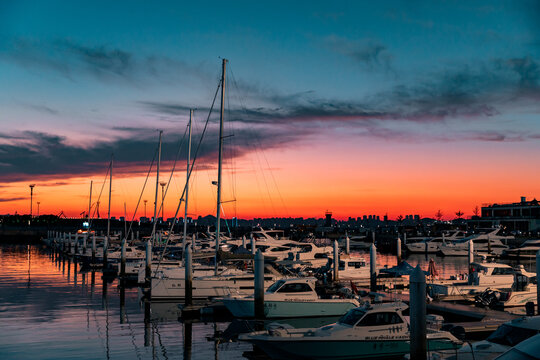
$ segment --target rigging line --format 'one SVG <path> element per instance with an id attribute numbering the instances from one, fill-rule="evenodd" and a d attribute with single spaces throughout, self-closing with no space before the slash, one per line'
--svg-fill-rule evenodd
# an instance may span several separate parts
<path id="1" fill-rule="evenodd" d="M 270 169 L 270 166 L 267 158 L 263 151 L 262 154 L 268 167 L 269 168 L 273 183 L 276 188 L 278 195 L 288 217 L 289 215 L 290 217 L 288 209 L 285 203 L 280 190 L 277 184 L 277 182 L 273 173 Z M 237 89 L 238 93 L 240 92 L 234 73 L 231 67 L 229 65 L 229 69 L 231 74 L 232 81 L 235 86 Z M 243 110 L 247 113 L 247 109 L 241 100 L 240 98 L 239 101 Z M 254 137 L 259 143 L 262 149 L 262 143 L 260 142 L 260 138 L 258 137 L 254 131 L 253 132 L 255 136 Z M 251 127 L 248 122 L 248 128 L 252 131 Z"/>
<path id="2" fill-rule="evenodd" d="M 89 221 L 89 230 L 91 227 L 91 223 L 94 218 L 94 216 L 96 213 L 96 212 L 98 209 L 97 203 L 99 203 L 102 193 L 104 189 L 105 183 L 106 185 L 107 178 L 109 174 L 110 168 L 110 166 L 108 166 L 107 169 L 104 181 L 103 181 L 101 190 L 100 191 L 98 198 L 96 202 L 96 206 L 94 209 L 94 211 Z"/>
<path id="3" fill-rule="evenodd" d="M 162 197 L 162 201 L 158 211 L 158 213 L 161 212 L 163 206 L 164 198 L 166 197 L 174 172 L 176 168 L 177 161 L 181 152 L 183 143 L 185 139 L 187 132 L 187 126 L 185 130 L 185 131 L 182 138 L 181 138 L 178 149 L 169 178 L 167 182 L 167 185 L 165 189 L 164 193 Z"/>
<path id="4" fill-rule="evenodd" d="M 206 132 L 209 122 L 211 114 L 213 110 L 214 106 L 221 84 L 221 78 L 220 78 L 209 112 L 208 116 L 205 123 L 200 139 L 195 152 L 191 166 L 188 173 L 187 179 L 189 180 L 194 167 L 196 163 L 198 153 L 201 147 L 202 141 Z M 181 197 L 180 197 L 173 221 L 169 230 L 166 241 L 154 274 L 156 274 L 163 258 L 169 242 L 170 241 L 171 233 L 179 213 L 182 202 L 184 198 L 187 187 L 185 183 Z"/>
<path id="5" fill-rule="evenodd" d="M 236 174 L 236 150 L 234 143 L 225 150 L 229 153 L 231 166 L 230 176 L 231 180 L 230 185 L 233 199 L 236 200 L 236 190 L 237 182 L 236 184 L 237 179 Z M 234 130 L 232 120 L 227 122 L 229 129 L 230 135 L 232 140 L 230 141 L 234 141 Z M 231 115 L 230 96 L 227 96 L 227 111 L 228 119 L 232 119 Z M 237 203 L 238 202 L 234 201 L 233 208 L 235 218 L 237 215 Z M 226 93 L 230 95 L 230 83 L 226 82 L 227 89 Z"/>
<path id="6" fill-rule="evenodd" d="M 129 234 L 132 230 L 133 223 L 135 218 L 146 186 L 150 175 L 152 170 L 152 168 L 156 158 L 158 150 L 156 149 L 147 174 L 140 194 L 138 201 L 131 220 L 129 228 L 125 236 L 126 240 L 127 239 L 129 238 Z"/>

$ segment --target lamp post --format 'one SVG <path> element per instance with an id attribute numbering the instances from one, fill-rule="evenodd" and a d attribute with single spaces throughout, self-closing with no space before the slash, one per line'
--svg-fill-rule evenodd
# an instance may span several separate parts
<path id="1" fill-rule="evenodd" d="M 162 221 L 164 221 L 164 188 L 167 184 L 167 182 L 160 182 L 160 183 L 162 190 L 162 202 L 161 206 L 162 212 Z"/>
<path id="2" fill-rule="evenodd" d="M 35 186 L 35 184 L 31 184 L 29 185 L 30 189 L 31 196 L 30 207 L 30 215 L 32 218 L 32 212 L 33 196 L 33 190 Z"/>

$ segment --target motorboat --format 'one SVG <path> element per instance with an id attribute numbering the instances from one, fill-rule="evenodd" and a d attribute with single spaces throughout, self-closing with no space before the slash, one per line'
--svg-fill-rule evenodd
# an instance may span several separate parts
<path id="1" fill-rule="evenodd" d="M 512 267 L 506 264 L 481 262 L 482 263 L 473 262 L 471 265 L 471 271 L 466 282 L 462 281 L 457 281 L 445 284 L 437 283 L 428 283 L 428 291 L 430 296 L 437 299 L 450 301 L 457 300 L 474 301 L 475 296 L 480 294 L 489 288 L 502 288 L 507 289 L 511 288 L 514 283 L 514 276 L 516 272 Z"/>
<path id="2" fill-rule="evenodd" d="M 212 275 L 194 276 L 192 282 L 192 295 L 193 299 L 209 299 L 234 295 L 249 295 L 254 293 L 254 274 L 242 270 L 230 268 L 216 275 Z M 166 301 L 170 300 L 183 299 L 185 296 L 185 277 L 170 277 L 163 273 L 159 274 L 152 278 L 150 296 L 152 300 L 162 300 Z M 264 284 L 265 288 L 269 286 L 278 279 L 274 275 L 264 275 Z"/>
<path id="3" fill-rule="evenodd" d="M 502 256 L 511 259 L 535 259 L 537 253 L 540 249 L 540 239 L 534 239 L 532 240 L 528 240 L 523 243 L 522 246 L 512 249 L 508 249 L 503 252 Z"/>
<path id="4" fill-rule="evenodd" d="M 448 242 L 451 243 L 465 238 L 465 232 L 458 230 L 460 231 L 454 231 L 447 234 L 443 233 L 441 237 L 425 238 L 418 239 L 421 241 L 414 241 L 414 238 L 409 238 L 405 246 L 410 253 L 427 253 L 432 254 L 437 253 L 441 250 L 440 246 Z"/>
<path id="5" fill-rule="evenodd" d="M 264 295 L 264 314 L 266 318 L 310 317 L 331 316 L 341 316 L 351 309 L 360 306 L 359 300 L 352 298 L 341 298 L 338 296 L 328 296 L 324 297 L 317 293 L 316 288 L 316 279 L 312 277 L 307 278 L 292 278 L 279 280 L 270 286 L 266 291 Z M 254 296 L 249 296 L 243 297 L 237 296 L 224 298 L 222 301 L 233 316 L 240 318 L 248 318 L 254 316 Z"/>
<path id="6" fill-rule="evenodd" d="M 524 341 L 513 347 L 495 359 L 500 360 L 514 360 L 518 359 L 523 360 L 536 360 L 540 359 L 539 352 L 540 354 L 540 336 L 538 334 Z"/>
<path id="7" fill-rule="evenodd" d="M 532 339 L 540 342 L 538 338 L 540 331 L 540 316 L 533 316 L 531 317 L 523 317 L 514 319 L 499 326 L 486 340 L 463 344 L 463 346 L 455 352 L 453 351 L 445 351 L 438 354 L 439 358 L 443 358 L 447 360 L 473 360 L 477 359 L 488 360 L 493 360 L 513 347 Z M 512 359 L 522 359 L 519 356 Z"/>
<path id="8" fill-rule="evenodd" d="M 401 312 L 408 307 L 402 303 L 387 303 L 381 304 L 366 305 L 350 310 L 336 323 L 317 328 L 307 328 L 295 329 L 281 325 L 272 329 L 240 335 L 238 340 L 250 342 L 255 345 L 273 359 L 377 359 L 400 358 L 410 352 L 410 335 L 408 322 Z M 434 330 L 427 330 L 427 346 L 429 351 L 435 351 L 455 349 L 461 347 L 461 342 L 451 334 L 447 332 Z"/>
<path id="9" fill-rule="evenodd" d="M 537 283 L 536 274 L 530 273 L 515 273 L 515 280 L 511 288 L 488 288 L 481 294 L 475 297 L 476 304 L 483 306 L 487 306 L 495 308 L 522 307 L 529 303 L 537 304 Z"/>
<path id="10" fill-rule="evenodd" d="M 499 256 L 509 247 L 505 243 L 509 240 L 514 239 L 514 236 L 510 236 L 500 235 L 500 229 L 490 229 L 489 231 L 485 230 L 478 234 L 475 234 L 465 238 L 451 242 L 447 241 L 440 245 L 440 249 L 439 253 L 444 256 L 468 256 L 468 241 L 472 240 L 473 242 L 474 255 L 487 254 L 491 254 Z"/>

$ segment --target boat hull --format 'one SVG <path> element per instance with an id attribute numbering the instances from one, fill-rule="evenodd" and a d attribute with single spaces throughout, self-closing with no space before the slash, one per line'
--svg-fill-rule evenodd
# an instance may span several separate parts
<path id="1" fill-rule="evenodd" d="M 264 305 L 265 317 L 270 318 L 309 317 L 332 316 L 339 316 L 344 314 L 349 310 L 358 306 L 358 302 L 352 299 L 350 301 L 337 299 L 327 299 L 323 300 L 312 301 L 306 300 L 287 300 L 277 301 L 273 300 L 265 301 Z M 223 302 L 227 309 L 231 312 L 233 316 L 241 318 L 249 318 L 254 316 L 254 303 L 253 299 L 224 298 Z"/>

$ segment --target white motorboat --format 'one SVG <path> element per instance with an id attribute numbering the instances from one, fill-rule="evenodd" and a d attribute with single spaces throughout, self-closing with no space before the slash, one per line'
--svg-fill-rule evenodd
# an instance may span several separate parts
<path id="1" fill-rule="evenodd" d="M 481 294 L 475 297 L 475 302 L 479 305 L 499 308 L 518 307 L 522 307 L 529 303 L 537 304 L 537 291 L 536 274 L 525 272 L 521 265 L 521 273 L 517 272 L 515 275 L 515 279 L 511 288 L 505 288 L 501 287 L 497 288 L 488 288 Z"/>
<path id="2" fill-rule="evenodd" d="M 385 303 L 387 304 L 369 305 L 349 310 L 337 323 L 315 328 L 294 329 L 283 326 L 273 329 L 240 335 L 239 340 L 250 342 L 258 347 L 273 359 L 355 359 L 400 358 L 410 352 L 410 335 L 407 321 L 401 312 L 408 307 L 402 303 Z M 427 339 L 428 350 L 433 351 L 457 349 L 462 343 L 448 332 L 428 330 Z"/>
<path id="3" fill-rule="evenodd" d="M 438 353 L 439 357 L 449 360 L 473 360 L 477 359 L 488 360 L 493 360 L 513 347 L 540 334 L 540 316 L 534 316 L 530 317 L 525 317 L 514 319 L 503 324 L 485 340 L 472 343 L 465 343 L 457 352 L 453 351 L 445 351 Z"/>
<path id="4" fill-rule="evenodd" d="M 535 239 L 533 240 L 528 240 L 524 242 L 522 246 L 512 249 L 508 249 L 503 252 L 502 256 L 512 259 L 535 259 L 537 253 L 540 249 L 540 239 Z"/>
<path id="5" fill-rule="evenodd" d="M 432 283 L 428 284 L 429 295 L 434 298 L 451 301 L 454 300 L 462 300 L 473 301 L 475 296 L 480 294 L 489 288 L 511 288 L 514 283 L 514 275 L 516 272 L 512 267 L 506 264 L 494 263 L 488 263 L 484 262 L 480 263 L 475 262 L 470 265 L 472 271 L 466 282 L 458 281 L 444 284 Z"/>
<path id="6" fill-rule="evenodd" d="M 249 295 L 254 293 L 254 274 L 236 269 L 228 269 L 217 275 L 194 276 L 192 284 L 192 297 L 195 299 L 206 299 L 236 295 Z M 168 300 L 183 299 L 185 296 L 185 277 L 170 277 L 163 273 L 161 278 L 159 272 L 157 276 L 152 278 L 150 295 L 152 300 Z M 278 279 L 275 276 L 265 275 L 264 280 L 265 289 Z"/>
<path id="7" fill-rule="evenodd" d="M 266 318 L 310 317 L 331 316 L 341 316 L 351 309 L 357 307 L 361 304 L 354 298 L 345 298 L 333 297 L 325 298 L 320 296 L 316 291 L 316 278 L 291 278 L 278 280 L 267 289 L 264 295 L 264 313 Z M 247 318 L 254 316 L 254 296 L 243 297 L 236 296 L 222 299 L 224 304 L 234 317 Z"/>
<path id="8" fill-rule="evenodd" d="M 442 245 L 448 242 L 451 243 L 465 238 L 465 232 L 457 230 L 459 231 L 454 231 L 447 234 L 445 233 L 440 237 L 428 238 L 424 238 L 419 241 L 413 241 L 414 237 L 407 240 L 407 244 L 404 245 L 410 253 L 429 253 L 431 254 L 439 252 Z"/>
<path id="9" fill-rule="evenodd" d="M 440 245 L 440 253 L 444 256 L 468 256 L 468 241 L 471 240 L 473 241 L 475 255 L 486 254 L 501 255 L 504 250 L 508 249 L 508 246 L 502 243 L 515 238 L 512 236 L 508 236 L 500 235 L 500 229 L 490 229 L 489 233 L 485 230 L 481 233 L 477 234 L 458 240 L 451 242 L 445 242 Z"/>

